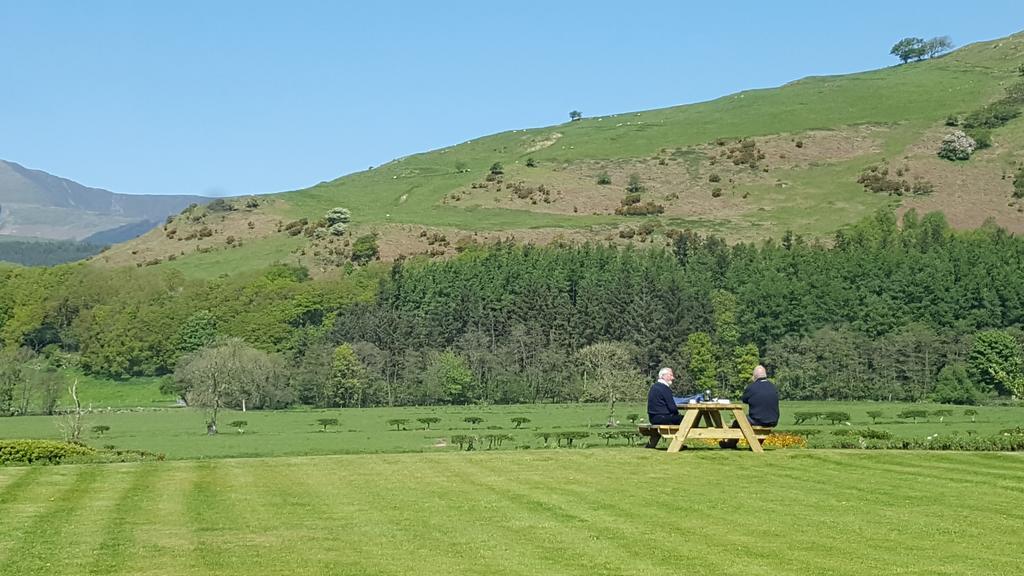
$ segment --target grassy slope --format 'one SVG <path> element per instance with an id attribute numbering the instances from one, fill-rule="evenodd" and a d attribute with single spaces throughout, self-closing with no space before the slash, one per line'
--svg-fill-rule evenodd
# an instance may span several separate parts
<path id="1" fill-rule="evenodd" d="M 728 210 L 686 180 L 664 189 L 696 194 L 693 200 L 710 209 L 697 214 L 662 217 L 663 222 L 740 239 L 777 235 L 788 229 L 812 236 L 823 236 L 884 206 L 897 207 L 901 200 L 868 193 L 855 180 L 864 167 L 882 161 L 923 163 L 921 174 L 931 178 L 935 170 L 940 192 L 929 200 L 903 202 L 925 209 L 942 209 L 952 213 L 962 208 L 956 196 L 964 187 L 977 187 L 990 197 L 979 213 L 957 225 L 975 225 L 988 215 L 998 216 L 1001 224 L 1024 229 L 1024 216 L 1008 215 L 1006 183 L 998 178 L 964 180 L 951 163 L 933 166 L 936 132 L 949 114 L 966 113 L 1002 95 L 1003 86 L 1017 77 L 1016 67 L 1024 62 L 1024 34 L 973 45 L 936 59 L 850 75 L 806 78 L 778 88 L 742 92 L 704 103 L 582 120 L 551 127 L 504 132 L 447 148 L 410 156 L 304 190 L 275 195 L 259 212 L 273 219 L 318 218 L 328 209 L 341 205 L 351 209 L 356 232 L 377 229 L 389 236 L 396 225 L 425 226 L 475 232 L 509 232 L 548 229 L 574 230 L 600 238 L 619 225 L 635 224 L 638 220 L 590 210 L 573 213 L 542 212 L 528 203 L 442 202 L 445 195 L 483 180 L 489 166 L 498 160 L 506 166 L 506 179 L 558 183 L 571 170 L 598 172 L 601 166 L 614 164 L 652 176 L 660 169 L 650 160 L 664 150 L 681 152 L 700 165 L 698 148 L 718 139 L 794 135 L 817 129 L 841 131 L 864 125 L 882 127 L 873 151 L 840 158 L 823 157 L 807 165 L 790 168 L 775 167 L 758 182 L 737 185 L 726 192 L 736 201 Z M 287 258 L 297 241 L 277 232 L 267 242 L 249 241 L 242 248 L 227 250 L 217 231 L 210 241 L 222 255 L 192 254 L 187 243 L 165 241 L 159 229 L 143 239 L 112 250 L 108 257 L 132 260 L 120 252 L 153 244 L 155 252 L 186 250 L 172 265 L 201 276 Z M 1024 120 L 1017 120 L 995 134 L 995 149 L 983 152 L 970 168 L 997 174 L 1010 168 L 1024 146 Z M 532 156 L 540 166 L 530 169 L 523 165 Z M 607 193 L 621 196 L 621 182 Z M 457 163 L 468 167 L 468 174 L 456 171 Z M 251 218 L 253 214 L 239 212 L 233 218 Z"/>
<path id="2" fill-rule="evenodd" d="M 607 414 L 605 405 L 595 404 L 470 407 L 434 407 L 280 411 L 276 412 L 223 412 L 218 420 L 224 433 L 213 439 L 205 435 L 205 413 L 197 410 L 178 409 L 86 415 L 85 429 L 99 424 L 110 426 L 110 431 L 100 438 L 87 433 L 87 441 L 94 446 L 106 445 L 164 453 L 171 459 L 195 458 L 254 457 L 404 452 L 444 452 L 458 450 L 457 446 L 438 447 L 440 438 L 450 440 L 453 434 L 511 434 L 515 439 L 504 443 L 501 449 L 510 450 L 520 446 L 542 447 L 543 441 L 534 434 L 539 431 L 590 430 L 593 435 L 583 443 L 590 447 L 605 446 L 606 441 L 598 437 Z M 896 437 L 923 438 L 935 433 L 944 435 L 972 430 L 982 435 L 994 434 L 1003 429 L 1021 424 L 1023 408 L 981 407 L 976 423 L 963 414 L 963 407 L 858 402 L 854 403 L 784 402 L 782 429 L 817 428 L 823 436 L 842 426 L 818 423 L 797 427 L 792 425 L 792 414 L 801 411 L 847 411 L 853 426 L 890 430 Z M 0 419 L 0 438 L 59 438 L 58 418 L 35 416 Z M 916 423 L 897 420 L 895 415 L 906 408 L 954 408 L 954 414 L 940 423 L 936 417 Z M 617 414 L 622 422 L 631 411 L 646 416 L 644 406 L 622 406 Z M 427 431 L 415 419 L 426 416 L 440 416 L 441 422 Z M 325 433 L 316 423 L 319 418 L 339 419 L 339 426 Z M 238 434 L 227 425 L 238 418 L 249 422 L 247 433 Z M 386 422 L 396 417 L 410 420 L 406 430 L 396 431 Z M 532 420 L 522 429 L 514 430 L 510 418 L 522 415 Z M 474 428 L 462 421 L 466 416 L 481 416 L 485 422 Z M 865 411 L 878 409 L 885 414 L 875 426 Z M 624 440 L 615 440 L 614 445 L 623 446 Z"/>
<path id="3" fill-rule="evenodd" d="M 1010 574 L 1019 571 L 1018 547 L 1024 497 L 1017 480 L 1024 474 L 1024 459 L 1015 454 L 874 453 L 778 451 L 759 456 L 738 452 L 705 451 L 674 455 L 642 450 L 620 450 L 291 458 L 0 469 L 0 572 L 7 574 L 138 574 L 183 576 L 205 574 L 518 574 L 639 575 L 683 572 L 747 575 L 790 574 Z"/>

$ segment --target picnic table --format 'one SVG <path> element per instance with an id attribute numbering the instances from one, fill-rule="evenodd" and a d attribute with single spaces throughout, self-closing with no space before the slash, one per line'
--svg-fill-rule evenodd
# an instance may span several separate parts
<path id="1" fill-rule="evenodd" d="M 766 437 L 770 432 L 769 428 L 752 427 L 744 412 L 742 404 L 730 403 L 703 402 L 678 405 L 679 411 L 685 412 L 681 425 L 662 425 L 650 424 L 640 426 L 640 433 L 650 437 L 650 447 L 654 447 L 662 437 L 670 440 L 668 452 L 679 452 L 688 438 L 704 438 L 721 440 L 734 439 L 744 439 L 752 451 L 759 453 L 763 452 L 760 440 Z M 739 428 L 732 428 L 726 425 L 722 417 L 722 412 L 731 413 L 738 424 Z"/>

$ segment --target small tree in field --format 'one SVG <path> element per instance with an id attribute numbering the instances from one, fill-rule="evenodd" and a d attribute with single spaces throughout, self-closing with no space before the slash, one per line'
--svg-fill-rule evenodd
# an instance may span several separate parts
<path id="1" fill-rule="evenodd" d="M 476 437 L 472 435 L 465 435 L 462 434 L 458 435 L 453 435 L 451 438 L 451 443 L 459 445 L 459 449 L 473 450 Z"/>
<path id="2" fill-rule="evenodd" d="M 439 423 L 442 420 L 438 417 L 422 417 L 416 420 L 425 426 L 429 431 L 431 425 Z"/>
<path id="3" fill-rule="evenodd" d="M 338 426 L 338 418 L 322 418 L 317 420 L 318 425 L 322 426 L 322 431 L 326 432 L 329 426 Z"/>
<path id="4" fill-rule="evenodd" d="M 875 424 L 877 423 L 877 419 L 883 417 L 883 412 L 875 410 L 867 411 L 867 415 L 872 418 L 872 423 Z"/>
<path id="5" fill-rule="evenodd" d="M 898 418 L 903 419 L 913 419 L 914 423 L 916 423 L 918 418 L 927 418 L 928 414 L 927 410 L 919 409 L 912 409 L 910 410 L 906 410 L 897 415 Z"/>
<path id="6" fill-rule="evenodd" d="M 952 415 L 953 411 L 950 409 L 940 409 L 932 412 L 932 415 L 939 417 L 939 422 L 943 422 L 944 418 Z"/>
<path id="7" fill-rule="evenodd" d="M 248 422 L 244 420 L 236 420 L 229 423 L 229 426 L 236 429 L 237 433 L 244 434 L 246 428 L 248 424 Z"/>
<path id="8" fill-rule="evenodd" d="M 641 398 L 645 386 L 642 376 L 636 368 L 633 358 L 633 349 L 627 344 L 616 342 L 599 342 L 580 349 L 576 355 L 583 381 L 581 400 L 600 401 L 607 402 L 609 422 L 614 422 L 615 405 L 619 401 L 629 401 Z"/>
<path id="9" fill-rule="evenodd" d="M 631 413 L 626 416 L 626 418 L 631 424 L 635 425 L 639 419 L 640 415 L 636 413 Z"/>
<path id="10" fill-rule="evenodd" d="M 100 436 L 109 431 L 111 427 L 104 425 L 96 425 L 91 428 L 92 432 Z"/>
<path id="11" fill-rule="evenodd" d="M 471 416 L 463 419 L 463 421 L 475 427 L 477 425 L 483 422 L 484 420 L 483 418 L 475 416 Z"/>
<path id="12" fill-rule="evenodd" d="M 574 110 L 569 113 L 570 121 L 577 121 L 581 119 L 582 118 L 582 114 L 579 110 Z"/>
<path id="13" fill-rule="evenodd" d="M 967 409 L 963 412 L 965 416 L 969 416 L 971 417 L 971 421 L 972 423 L 976 422 L 976 418 L 979 412 L 975 409 Z"/>
<path id="14" fill-rule="evenodd" d="M 514 428 L 518 429 L 524 424 L 531 422 L 530 418 L 522 417 L 514 417 L 510 419 L 514 425 Z"/>
<path id="15" fill-rule="evenodd" d="M 410 421 L 407 419 L 391 419 L 387 421 L 387 424 L 391 426 L 395 426 L 396 431 L 405 429 L 405 425 Z"/>

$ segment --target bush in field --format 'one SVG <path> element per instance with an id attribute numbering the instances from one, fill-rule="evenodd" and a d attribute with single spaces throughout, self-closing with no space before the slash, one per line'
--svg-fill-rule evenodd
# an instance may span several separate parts
<path id="1" fill-rule="evenodd" d="M 248 424 L 246 420 L 236 420 L 229 423 L 229 426 L 236 429 L 239 434 L 244 434 L 246 428 Z"/>
<path id="2" fill-rule="evenodd" d="M 425 428 L 429 430 L 431 425 L 439 423 L 442 420 L 438 417 L 422 417 L 417 419 L 417 421 L 424 424 Z"/>
<path id="3" fill-rule="evenodd" d="M 833 424 L 837 424 L 842 422 L 846 422 L 850 420 L 849 414 L 845 412 L 834 411 L 824 413 L 824 418 L 829 420 Z"/>
<path id="4" fill-rule="evenodd" d="M 104 433 L 109 431 L 110 427 L 106 425 L 96 425 L 91 428 L 92 432 L 102 437 Z"/>
<path id="5" fill-rule="evenodd" d="M 318 425 L 322 426 L 322 431 L 326 432 L 329 426 L 338 426 L 338 418 L 322 418 L 317 420 Z"/>
<path id="6" fill-rule="evenodd" d="M 884 416 L 882 411 L 873 410 L 871 411 L 867 411 L 867 415 L 872 419 L 872 423 L 876 425 L 878 419 Z"/>
<path id="7" fill-rule="evenodd" d="M 531 422 L 530 418 L 522 417 L 513 417 L 510 421 L 514 424 L 514 428 L 518 429 L 524 424 Z"/>
<path id="8" fill-rule="evenodd" d="M 489 434 L 482 437 L 488 442 L 488 449 L 500 448 L 503 442 L 507 440 L 514 440 L 514 437 L 508 434 Z"/>
<path id="9" fill-rule="evenodd" d="M 939 151 L 938 152 L 938 157 L 953 161 L 969 159 L 971 155 L 977 148 L 977 142 L 963 131 L 957 130 L 944 137 Z"/>
<path id="10" fill-rule="evenodd" d="M 396 431 L 400 430 L 404 430 L 406 425 L 409 421 L 408 419 L 404 419 L 398 418 L 400 419 L 391 419 L 386 422 L 390 426 L 395 426 Z"/>
<path id="11" fill-rule="evenodd" d="M 927 410 L 919 409 L 909 409 L 911 410 L 906 410 L 898 414 L 897 417 L 901 419 L 913 419 L 914 423 L 916 423 L 918 418 L 924 419 L 928 417 L 928 413 Z"/>
<path id="12" fill-rule="evenodd" d="M 939 418 L 939 422 L 943 422 L 945 417 L 952 416 L 954 410 L 948 409 L 940 409 L 932 412 L 930 414 Z"/>
<path id="13" fill-rule="evenodd" d="M 460 435 L 453 435 L 450 440 L 452 444 L 458 444 L 460 449 L 473 450 L 476 439 L 477 440 L 476 436 L 472 435 L 458 434 Z"/>
<path id="14" fill-rule="evenodd" d="M 484 421 L 484 419 L 480 417 L 474 416 L 466 417 L 463 420 L 463 421 L 473 426 L 478 425 Z"/>
<path id="15" fill-rule="evenodd" d="M 971 418 L 971 423 L 976 422 L 976 418 L 979 412 L 975 409 L 968 409 L 964 410 L 964 416 L 970 416 Z"/>
<path id="16" fill-rule="evenodd" d="M 641 194 L 645 191 L 645 187 L 642 183 L 639 174 L 633 173 L 629 175 L 626 188 L 626 192 L 630 194 Z"/>
<path id="17" fill-rule="evenodd" d="M 794 424 L 798 425 L 802 424 L 807 421 L 813 419 L 817 421 L 821 416 L 823 414 L 819 412 L 795 412 L 793 416 L 794 416 Z"/>

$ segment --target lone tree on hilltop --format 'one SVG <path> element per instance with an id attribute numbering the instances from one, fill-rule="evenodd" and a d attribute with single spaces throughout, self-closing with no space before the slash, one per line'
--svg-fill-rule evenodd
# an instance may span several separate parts
<path id="1" fill-rule="evenodd" d="M 900 40 L 891 48 L 890 54 L 900 59 L 901 63 L 906 63 L 913 59 L 922 59 L 926 53 L 925 48 L 925 40 L 917 37 L 908 37 Z"/>
<path id="2" fill-rule="evenodd" d="M 927 57 L 930 58 L 934 57 L 944 52 L 951 50 L 954 46 L 953 42 L 949 36 L 940 36 L 928 40 L 925 42 L 923 47 Z"/>
<path id="3" fill-rule="evenodd" d="M 577 121 L 581 119 L 582 118 L 582 114 L 579 110 L 574 110 L 569 113 L 570 121 Z"/>

